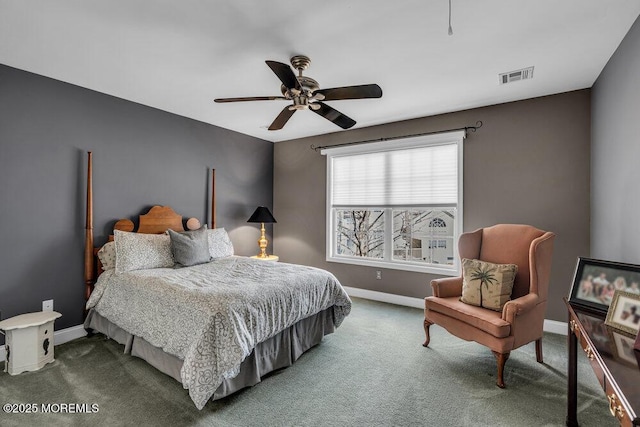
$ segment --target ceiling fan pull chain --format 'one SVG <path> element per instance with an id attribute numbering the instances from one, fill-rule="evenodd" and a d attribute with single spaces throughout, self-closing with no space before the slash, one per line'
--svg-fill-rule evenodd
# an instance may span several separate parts
<path id="1" fill-rule="evenodd" d="M 449 0 L 449 21 L 448 34 L 449 36 L 453 35 L 453 32 L 451 24 L 451 0 Z"/>

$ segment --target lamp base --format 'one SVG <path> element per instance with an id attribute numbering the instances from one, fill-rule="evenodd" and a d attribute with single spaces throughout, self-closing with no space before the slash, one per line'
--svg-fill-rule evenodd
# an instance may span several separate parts
<path id="1" fill-rule="evenodd" d="M 260 256 L 262 255 L 254 255 L 256 256 L 251 256 L 251 258 L 266 261 L 271 261 L 275 262 L 279 261 L 279 257 L 275 255 L 268 255 L 265 257 Z"/>
<path id="2" fill-rule="evenodd" d="M 261 252 L 257 257 L 264 258 L 268 257 L 267 252 L 266 254 L 266 249 L 268 245 L 268 242 L 266 238 L 265 228 L 264 223 L 261 223 L 261 234 L 260 238 L 258 242 Z"/>

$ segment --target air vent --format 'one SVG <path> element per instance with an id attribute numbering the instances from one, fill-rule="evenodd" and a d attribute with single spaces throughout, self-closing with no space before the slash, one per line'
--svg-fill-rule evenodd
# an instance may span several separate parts
<path id="1" fill-rule="evenodd" d="M 532 66 L 530 67 L 505 73 L 499 74 L 499 82 L 501 85 L 517 81 L 529 79 L 533 78 L 533 73 L 534 67 Z"/>

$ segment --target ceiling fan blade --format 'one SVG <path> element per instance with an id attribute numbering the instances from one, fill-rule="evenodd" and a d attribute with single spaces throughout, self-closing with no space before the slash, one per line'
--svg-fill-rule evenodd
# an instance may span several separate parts
<path id="1" fill-rule="evenodd" d="M 287 98 L 280 96 L 265 96 L 261 97 L 249 97 L 227 98 L 220 98 L 214 99 L 214 102 L 219 103 L 236 102 L 249 101 L 253 101 L 276 100 L 287 100 Z"/>
<path id="2" fill-rule="evenodd" d="M 310 109 L 317 114 L 331 121 L 335 124 L 343 129 L 347 129 L 350 128 L 356 124 L 354 120 L 343 114 L 331 107 L 321 102 L 314 103 L 321 106 L 317 109 Z"/>
<path id="3" fill-rule="evenodd" d="M 287 122 L 295 112 L 295 109 L 289 109 L 289 107 L 285 107 L 276 118 L 269 127 L 268 130 L 272 131 L 273 130 L 278 130 L 282 129 Z"/>
<path id="4" fill-rule="evenodd" d="M 357 99 L 370 98 L 380 98 L 382 95 L 382 89 L 376 84 L 367 84 L 369 85 L 364 85 L 341 87 L 325 89 L 319 89 L 314 92 L 314 96 L 319 94 L 325 97 L 323 98 L 318 97 L 318 99 L 327 101 L 334 100 Z"/>
<path id="5" fill-rule="evenodd" d="M 281 81 L 287 89 L 291 89 L 302 90 L 299 82 L 290 66 L 286 64 L 274 61 L 267 60 L 266 63 L 277 76 Z"/>

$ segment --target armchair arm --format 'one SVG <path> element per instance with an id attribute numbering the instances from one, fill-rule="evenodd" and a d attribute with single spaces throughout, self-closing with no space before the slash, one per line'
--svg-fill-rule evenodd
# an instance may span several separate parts
<path id="1" fill-rule="evenodd" d="M 446 278 L 435 279 L 431 281 L 431 285 L 433 290 L 433 295 L 437 297 L 447 297 L 462 296 L 462 277 L 448 277 Z"/>
<path id="2" fill-rule="evenodd" d="M 527 312 L 531 310 L 537 306 L 540 300 L 538 295 L 534 293 L 531 293 L 507 302 L 504 306 L 502 312 L 502 319 L 512 324 L 514 323 L 516 317 Z"/>

